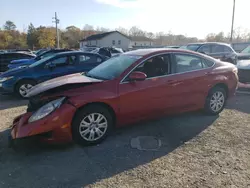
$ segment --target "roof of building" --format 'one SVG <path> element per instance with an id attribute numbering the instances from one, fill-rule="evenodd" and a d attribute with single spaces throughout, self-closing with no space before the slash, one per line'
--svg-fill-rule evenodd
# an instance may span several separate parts
<path id="1" fill-rule="evenodd" d="M 84 41 L 97 40 L 101 39 L 111 34 L 116 32 L 120 34 L 129 39 L 129 37 L 123 34 L 118 31 L 110 31 L 112 32 L 107 32 L 99 34 L 92 35 L 88 37 L 85 39 L 80 40 L 80 41 Z"/>
<path id="2" fill-rule="evenodd" d="M 143 36 L 134 36 L 129 38 L 133 41 L 149 41 L 149 42 L 153 41 L 153 40 L 147 37 Z"/>

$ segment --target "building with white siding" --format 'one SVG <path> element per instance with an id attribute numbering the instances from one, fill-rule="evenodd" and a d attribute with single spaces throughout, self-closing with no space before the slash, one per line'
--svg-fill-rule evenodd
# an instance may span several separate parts
<path id="1" fill-rule="evenodd" d="M 130 37 L 131 40 L 130 45 L 131 46 L 135 48 L 142 47 L 149 47 L 154 45 L 153 40 L 148 38 L 144 36 L 133 36 L 135 37 Z"/>
<path id="2" fill-rule="evenodd" d="M 86 46 L 107 47 L 111 47 L 114 46 L 118 48 L 121 48 L 127 50 L 129 47 L 131 41 L 129 37 L 117 31 L 110 31 L 112 32 L 107 32 L 105 33 L 92 35 L 80 41 L 80 49 L 84 48 Z"/>

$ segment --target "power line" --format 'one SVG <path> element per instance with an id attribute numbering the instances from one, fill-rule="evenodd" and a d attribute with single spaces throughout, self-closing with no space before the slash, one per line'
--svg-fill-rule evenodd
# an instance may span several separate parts
<path id="1" fill-rule="evenodd" d="M 55 17 L 51 18 L 55 21 L 51 21 L 56 24 L 56 34 L 57 48 L 60 48 L 59 41 L 59 33 L 58 28 L 59 20 L 57 16 L 57 14 L 55 11 Z"/>

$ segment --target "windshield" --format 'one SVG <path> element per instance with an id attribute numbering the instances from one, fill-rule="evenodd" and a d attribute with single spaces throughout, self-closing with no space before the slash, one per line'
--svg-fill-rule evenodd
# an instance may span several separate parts
<path id="1" fill-rule="evenodd" d="M 39 60 L 52 55 L 56 53 L 52 51 L 50 52 L 45 51 L 45 52 L 42 53 L 35 58 L 37 60 Z"/>
<path id="2" fill-rule="evenodd" d="M 250 53 L 250 46 L 248 46 L 239 53 Z"/>
<path id="3" fill-rule="evenodd" d="M 116 78 L 122 74 L 126 69 L 136 61 L 141 58 L 141 56 L 137 56 L 133 55 L 134 56 L 126 55 L 124 55 L 126 54 L 115 57 L 113 57 L 107 60 L 93 69 L 91 70 L 87 73 L 84 75 L 98 79 L 109 80 Z"/>
<path id="4" fill-rule="evenodd" d="M 197 49 L 202 45 L 198 44 L 192 44 L 190 45 L 189 45 L 185 48 L 192 51 L 197 51 Z"/>
<path id="5" fill-rule="evenodd" d="M 28 66 L 30 67 L 31 67 L 31 68 L 39 65 L 43 63 L 51 58 L 55 57 L 55 55 L 50 55 L 52 56 L 49 56 L 37 61 L 34 63 Z"/>
<path id="6" fill-rule="evenodd" d="M 178 47 L 181 49 L 187 49 L 187 46 L 185 45 Z"/>

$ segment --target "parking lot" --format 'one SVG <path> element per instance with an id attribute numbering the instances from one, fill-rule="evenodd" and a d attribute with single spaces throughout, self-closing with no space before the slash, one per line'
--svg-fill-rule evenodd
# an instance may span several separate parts
<path id="1" fill-rule="evenodd" d="M 0 187 L 86 187 L 190 187 L 250 187 L 250 100 L 249 95 L 243 94 L 239 94 L 228 102 L 225 110 L 218 116 L 206 116 L 200 112 L 196 112 L 170 117 L 163 118 L 156 120 L 117 130 L 104 142 L 97 146 L 83 148 L 72 144 L 65 146 L 48 146 L 38 147 L 34 144 L 21 145 L 17 152 L 7 147 L 7 128 L 11 123 L 14 117 L 25 111 L 25 107 L 26 101 L 21 101 L 9 96 L 1 96 L 0 103 Z M 142 150 L 131 147 L 131 139 L 139 137 L 137 136 L 151 136 L 161 140 L 161 147 L 152 151 L 148 148 L 154 148 L 148 139 L 141 142 Z"/>

